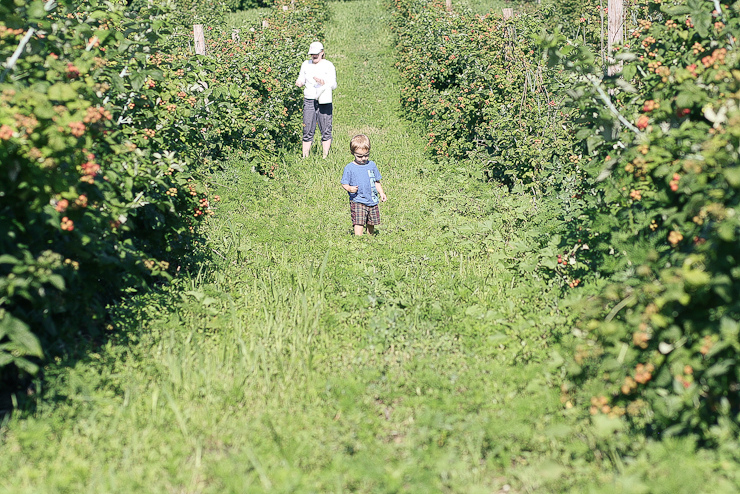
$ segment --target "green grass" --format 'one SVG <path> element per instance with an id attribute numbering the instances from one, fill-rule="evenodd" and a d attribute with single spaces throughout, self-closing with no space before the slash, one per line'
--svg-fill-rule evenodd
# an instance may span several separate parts
<path id="1" fill-rule="evenodd" d="M 462 0 L 458 1 L 452 0 L 453 10 L 457 5 L 461 5 L 471 10 L 480 14 L 485 14 L 491 12 L 502 16 L 502 8 L 512 8 L 517 12 L 520 3 L 502 0 Z"/>
<path id="2" fill-rule="evenodd" d="M 223 199 L 208 232 L 212 260 L 157 292 L 135 296 L 114 309 L 116 328 L 108 343 L 79 359 L 62 359 L 48 365 L 39 398 L 0 426 L 0 492 L 26 493 L 255 492 L 515 492 L 732 492 L 738 481 L 735 465 L 723 463 L 710 453 L 697 453 L 690 439 L 644 446 L 641 456 L 622 462 L 598 441 L 612 432 L 576 422 L 560 401 L 558 368 L 550 364 L 572 320 L 556 293 L 527 267 L 537 262 L 537 237 L 526 233 L 547 223 L 547 207 L 475 180 L 469 163 L 443 173 L 424 159 L 424 139 L 401 118 L 387 15 L 380 1 L 332 3 L 333 21 L 327 31 L 326 52 L 338 69 L 333 152 L 326 161 L 315 155 L 301 161 L 299 145 L 281 160 L 277 177 L 269 182 L 235 158 L 214 178 Z M 375 237 L 352 238 L 347 197 L 338 184 L 352 134 L 368 133 L 389 199 L 382 207 L 383 223 Z"/>
<path id="3" fill-rule="evenodd" d="M 271 8 L 266 7 L 264 8 L 258 8 L 240 11 L 233 13 L 229 13 L 226 17 L 226 27 L 229 29 L 248 29 L 252 27 L 256 28 L 260 26 L 263 19 L 271 10 Z"/>

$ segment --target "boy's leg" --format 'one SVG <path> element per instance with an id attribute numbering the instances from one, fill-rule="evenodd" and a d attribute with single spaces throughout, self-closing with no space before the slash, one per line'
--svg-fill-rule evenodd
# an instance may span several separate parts
<path id="1" fill-rule="evenodd" d="M 354 202 L 350 202 L 350 206 L 352 222 L 355 235 L 359 236 L 363 235 L 364 226 L 367 221 L 367 206 Z"/>
<path id="2" fill-rule="evenodd" d="M 379 205 L 375 205 L 367 208 L 367 231 L 370 235 L 374 234 L 375 230 L 375 226 L 380 224 L 381 222 Z"/>

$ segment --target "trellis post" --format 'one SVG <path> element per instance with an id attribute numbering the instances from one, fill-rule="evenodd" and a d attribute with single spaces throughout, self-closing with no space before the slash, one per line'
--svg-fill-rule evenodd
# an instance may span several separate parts
<path id="1" fill-rule="evenodd" d="M 193 26 L 195 53 L 198 55 L 206 55 L 206 49 L 204 33 L 203 26 L 202 24 L 197 24 Z"/>
<path id="2" fill-rule="evenodd" d="M 621 71 L 622 63 L 616 63 L 613 57 L 614 45 L 623 43 L 623 27 L 624 21 L 623 0 L 608 0 L 608 19 L 607 42 L 607 59 L 609 64 L 607 72 L 610 77 Z"/>
<path id="3" fill-rule="evenodd" d="M 505 38 L 507 39 L 505 47 L 505 58 L 509 59 L 513 50 L 514 41 L 516 36 L 516 34 L 514 26 L 504 26 L 503 30 Z M 502 10 L 504 23 L 514 17 L 514 12 L 513 8 L 503 8 Z"/>

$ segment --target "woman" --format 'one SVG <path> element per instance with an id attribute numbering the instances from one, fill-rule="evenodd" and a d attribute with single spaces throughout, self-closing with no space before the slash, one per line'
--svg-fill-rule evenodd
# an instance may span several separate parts
<path id="1" fill-rule="evenodd" d="M 303 62 L 295 85 L 304 88 L 304 108 L 303 121 L 304 127 L 302 141 L 302 158 L 308 157 L 313 140 L 317 123 L 321 134 L 323 157 L 327 157 L 331 145 L 332 135 L 332 90 L 337 87 L 335 66 L 329 61 L 324 59 L 325 54 L 322 43 L 314 42 L 310 45 L 308 53 L 312 59 Z"/>

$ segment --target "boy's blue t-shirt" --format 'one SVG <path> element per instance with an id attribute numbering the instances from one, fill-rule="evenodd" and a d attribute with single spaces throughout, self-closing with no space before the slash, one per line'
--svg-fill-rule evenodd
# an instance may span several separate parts
<path id="1" fill-rule="evenodd" d="M 341 184 L 359 187 L 357 193 L 349 193 L 349 197 L 350 201 L 372 206 L 377 205 L 379 201 L 379 197 L 375 183 L 381 181 L 381 175 L 375 162 L 371 161 L 364 165 L 358 165 L 353 161 L 345 166 L 341 182 Z"/>

